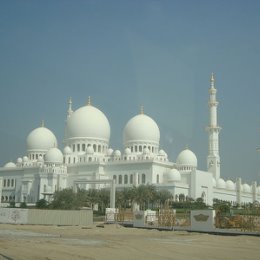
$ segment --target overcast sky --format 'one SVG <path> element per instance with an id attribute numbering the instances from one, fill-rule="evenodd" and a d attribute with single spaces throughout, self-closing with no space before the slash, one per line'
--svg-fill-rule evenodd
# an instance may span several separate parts
<path id="1" fill-rule="evenodd" d="M 54 132 L 59 142 L 59 147 L 63 150 L 64 124 L 66 116 L 68 97 L 72 97 L 74 110 L 86 104 L 89 95 L 92 99 L 92 104 L 104 112 L 110 122 L 111 128 L 110 147 L 122 150 L 122 131 L 128 120 L 139 112 L 142 104 L 146 114 L 153 118 L 159 126 L 161 135 L 160 145 L 168 154 L 170 160 L 175 161 L 178 155 L 187 145 L 197 155 L 200 170 L 205 170 L 208 145 L 208 137 L 205 129 L 208 123 L 208 92 L 211 71 L 215 73 L 217 96 L 219 102 L 218 113 L 219 124 L 222 128 L 220 136 L 221 177 L 234 180 L 238 177 L 250 183 L 254 180 L 260 182 L 260 154 L 255 150 L 260 144 L 260 79 L 260 0 L 217 0 L 168 0 L 163 1 L 141 0 L 92 0 L 13 1 L 1 0 L 0 5 L 0 162 L 1 166 L 26 154 L 26 138 L 30 131 L 39 126 L 42 119 L 46 120 L 44 125 Z"/>

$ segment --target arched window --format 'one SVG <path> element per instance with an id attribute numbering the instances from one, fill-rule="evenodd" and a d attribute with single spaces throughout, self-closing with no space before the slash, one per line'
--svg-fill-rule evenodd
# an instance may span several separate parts
<path id="1" fill-rule="evenodd" d="M 142 147 L 143 146 L 139 145 L 139 152 L 142 152 Z"/>
<path id="2" fill-rule="evenodd" d="M 73 152 L 75 152 L 75 144 L 73 144 Z"/>
<path id="3" fill-rule="evenodd" d="M 77 151 L 80 151 L 80 144 L 77 144 Z"/>
<path id="4" fill-rule="evenodd" d="M 133 174 L 131 174 L 130 177 L 130 184 L 133 184 Z"/>
<path id="5" fill-rule="evenodd" d="M 85 151 L 86 147 L 86 145 L 84 144 L 82 144 L 82 151 Z"/>
<path id="6" fill-rule="evenodd" d="M 98 145 L 98 152 L 101 152 L 101 145 Z"/>
<path id="7" fill-rule="evenodd" d="M 128 175 L 124 175 L 124 184 L 128 184 Z"/>
<path id="8" fill-rule="evenodd" d="M 1 199 L 2 203 L 4 200 L 4 196 L 2 196 Z"/>
<path id="9" fill-rule="evenodd" d="M 13 188 L 14 184 L 14 179 L 12 179 L 11 181 L 11 185 Z"/>
<path id="10" fill-rule="evenodd" d="M 156 177 L 156 183 L 159 183 L 159 174 L 157 174 Z"/>
<path id="11" fill-rule="evenodd" d="M 116 184 L 117 182 L 117 176 L 115 175 L 113 175 L 113 181 L 114 179 Z"/>
<path id="12" fill-rule="evenodd" d="M 7 187 L 11 186 L 10 185 L 10 180 L 8 178 L 7 183 Z"/>
<path id="13" fill-rule="evenodd" d="M 135 146 L 135 152 L 139 151 L 138 150 L 138 148 L 136 144 Z"/>
<path id="14" fill-rule="evenodd" d="M 6 179 L 4 179 L 4 187 L 6 187 Z"/>
<path id="15" fill-rule="evenodd" d="M 142 174 L 142 184 L 145 184 L 146 180 L 146 178 L 145 174 Z"/>
<path id="16" fill-rule="evenodd" d="M 122 175 L 119 175 L 119 180 L 118 184 L 122 184 Z"/>
<path id="17" fill-rule="evenodd" d="M 89 157 L 88 160 L 90 163 L 92 161 L 92 157 Z"/>
<path id="18" fill-rule="evenodd" d="M 69 156 L 68 160 L 68 164 L 72 163 L 71 162 L 71 158 Z"/>
<path id="19" fill-rule="evenodd" d="M 96 144 L 93 145 L 94 152 L 98 151 L 97 150 Z"/>

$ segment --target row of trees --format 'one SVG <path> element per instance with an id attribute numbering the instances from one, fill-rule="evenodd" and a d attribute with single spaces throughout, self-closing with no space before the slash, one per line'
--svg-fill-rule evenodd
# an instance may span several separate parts
<path id="1" fill-rule="evenodd" d="M 101 189 L 79 190 L 75 193 L 72 189 L 64 189 L 64 190 L 55 192 L 52 201 L 49 205 L 44 199 L 37 201 L 36 208 L 66 209 L 78 209 L 84 207 L 92 207 L 98 203 L 99 209 L 103 214 L 106 208 L 110 206 L 110 189 Z M 120 191 L 116 191 L 116 208 L 130 208 L 136 203 L 139 205 L 141 210 L 149 208 L 155 209 L 160 207 L 172 199 L 172 195 L 169 191 L 165 190 L 158 190 L 152 185 L 141 185 L 137 187 L 127 188 Z"/>

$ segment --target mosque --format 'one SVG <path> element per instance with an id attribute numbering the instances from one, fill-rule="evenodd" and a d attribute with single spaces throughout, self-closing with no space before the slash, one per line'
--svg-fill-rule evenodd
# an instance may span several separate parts
<path id="1" fill-rule="evenodd" d="M 195 154 L 187 148 L 180 152 L 175 162 L 169 160 L 166 152 L 160 147 L 160 129 L 154 120 L 142 111 L 128 121 L 123 131 L 123 141 L 124 151 L 114 150 L 109 146 L 110 132 L 110 124 L 104 113 L 92 105 L 89 98 L 88 104 L 73 111 L 71 98 L 69 99 L 65 130 L 64 146 L 63 153 L 58 147 L 57 140 L 52 131 L 47 128 L 43 124 L 30 132 L 26 139 L 27 151 L 23 157 L 18 158 L 16 162 L 9 162 L 0 168 L 0 202 L 2 206 L 7 205 L 12 201 L 18 202 L 34 203 L 43 198 L 50 198 L 55 191 L 70 187 L 78 187 L 84 189 L 105 187 L 107 181 L 114 180 L 116 189 L 120 189 L 145 184 L 152 184 L 158 189 L 167 189 L 172 193 L 174 200 L 178 201 L 180 196 L 195 198 L 202 198 L 206 204 L 212 205 L 214 198 L 230 201 L 237 204 L 260 201 L 260 188 L 255 181 L 250 184 L 242 182 L 241 178 L 237 178 L 235 182 L 221 178 L 221 167 L 219 151 L 219 133 L 221 129 L 218 125 L 217 118 L 217 103 L 214 77 L 213 73 L 210 80 L 209 97 L 209 124 L 207 128 L 208 140 L 207 171 L 199 170 L 197 166 L 197 159 Z"/>

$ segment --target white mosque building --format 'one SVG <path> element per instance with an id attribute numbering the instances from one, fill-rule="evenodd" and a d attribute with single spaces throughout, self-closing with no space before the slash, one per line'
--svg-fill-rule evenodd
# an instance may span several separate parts
<path id="1" fill-rule="evenodd" d="M 197 159 L 195 154 L 188 148 L 180 152 L 175 162 L 169 160 L 167 154 L 160 146 L 160 129 L 154 120 L 142 111 L 128 121 L 123 131 L 123 151 L 111 149 L 109 145 L 110 133 L 110 125 L 106 116 L 97 108 L 93 106 L 89 100 L 88 104 L 73 111 L 71 98 L 68 105 L 63 153 L 58 147 L 57 140 L 52 131 L 43 125 L 31 131 L 27 137 L 27 149 L 26 154 L 15 162 L 9 162 L 0 168 L 0 205 L 5 205 L 12 201 L 18 202 L 36 203 L 39 199 L 51 196 L 54 192 L 68 187 L 91 188 L 100 188 L 106 186 L 101 181 L 114 180 L 117 189 L 151 183 L 159 189 L 168 189 L 172 194 L 174 199 L 178 200 L 180 194 L 196 199 L 201 197 L 208 205 L 212 205 L 214 198 L 230 201 L 238 204 L 251 202 L 260 201 L 260 188 L 255 181 L 250 184 L 242 182 L 241 178 L 237 178 L 235 182 L 221 178 L 219 148 L 219 136 L 220 128 L 217 121 L 217 109 L 218 103 L 216 99 L 217 91 L 214 84 L 214 77 L 212 73 L 209 91 L 209 107 L 208 146 L 207 171 L 197 170 Z"/>

